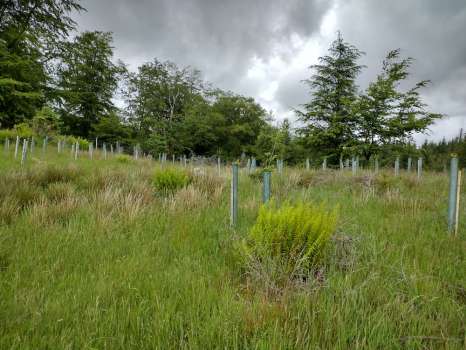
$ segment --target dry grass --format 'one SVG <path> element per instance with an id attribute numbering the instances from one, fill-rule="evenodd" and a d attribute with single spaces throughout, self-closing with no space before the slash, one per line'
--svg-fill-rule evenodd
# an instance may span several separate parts
<path id="1" fill-rule="evenodd" d="M 179 190 L 175 193 L 167 198 L 165 202 L 167 208 L 172 212 L 182 212 L 186 210 L 197 210 L 203 208 L 207 205 L 209 200 L 207 193 L 203 192 L 198 188 L 191 184 Z"/>

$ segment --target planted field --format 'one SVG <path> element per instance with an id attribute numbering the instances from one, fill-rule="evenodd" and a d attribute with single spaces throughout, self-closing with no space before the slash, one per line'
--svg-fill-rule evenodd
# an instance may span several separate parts
<path id="1" fill-rule="evenodd" d="M 336 215 L 335 229 L 313 265 L 294 274 L 281 269 L 266 259 L 250 260 L 245 258 L 244 247 L 258 216 L 262 199 L 261 180 L 240 169 L 238 225 L 230 228 L 230 168 L 206 167 L 169 170 L 188 174 L 173 180 L 154 175 L 167 171 L 157 162 L 121 157 L 73 160 L 67 152 L 57 155 L 50 149 L 48 156 L 30 159 L 22 168 L 12 157 L 1 156 L 0 199 L 0 349 L 98 349 L 247 348 L 270 349 L 310 348 L 331 349 L 463 349 L 466 345 L 466 210 L 461 207 L 458 237 L 447 234 L 448 174 L 425 172 L 419 182 L 414 174 L 402 172 L 397 179 L 391 169 L 376 175 L 361 170 L 355 177 L 348 171 L 309 171 L 285 168 L 283 174 L 272 173 L 271 205 L 278 207 L 303 203 Z"/>

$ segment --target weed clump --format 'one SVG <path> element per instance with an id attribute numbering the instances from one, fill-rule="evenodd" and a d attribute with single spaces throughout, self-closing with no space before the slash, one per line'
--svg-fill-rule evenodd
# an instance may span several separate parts
<path id="1" fill-rule="evenodd" d="M 264 171 L 259 169 L 254 171 L 253 171 L 248 174 L 248 175 L 253 181 L 257 181 L 261 182 L 263 179 L 263 175 Z"/>
<path id="2" fill-rule="evenodd" d="M 384 193 L 391 190 L 399 188 L 401 183 L 400 179 L 397 177 L 390 176 L 384 173 L 376 177 L 374 183 L 376 191 L 380 193 Z"/>
<path id="3" fill-rule="evenodd" d="M 190 184 L 192 179 L 189 173 L 183 169 L 171 168 L 157 169 L 153 176 L 153 185 L 156 190 L 164 194 L 171 194 L 180 189 Z"/>
<path id="4" fill-rule="evenodd" d="M 254 181 L 262 182 L 263 181 L 264 173 L 267 172 L 273 173 L 273 169 L 270 167 L 266 167 L 262 169 L 258 169 L 249 173 L 248 176 Z"/>
<path id="5" fill-rule="evenodd" d="M 310 186 L 314 183 L 316 177 L 314 172 L 307 171 L 301 173 L 298 182 L 298 186 L 304 187 L 306 188 Z"/>
<path id="6" fill-rule="evenodd" d="M 308 271 L 318 263 L 324 252 L 325 247 L 336 228 L 336 212 L 327 210 L 321 206 L 308 203 L 299 203 L 295 205 L 285 204 L 278 208 L 272 204 L 261 208 L 256 222 L 250 231 L 244 245 L 244 251 L 249 258 L 260 262 L 273 261 L 274 265 L 280 266 L 281 270 L 290 276 L 297 270 Z"/>

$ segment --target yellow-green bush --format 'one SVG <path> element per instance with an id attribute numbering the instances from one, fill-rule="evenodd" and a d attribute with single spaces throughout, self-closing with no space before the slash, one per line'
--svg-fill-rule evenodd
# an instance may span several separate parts
<path id="1" fill-rule="evenodd" d="M 189 173 L 183 169 L 173 168 L 165 168 L 156 170 L 153 176 L 153 184 L 156 190 L 165 193 L 172 193 L 179 189 L 184 187 L 188 185 L 191 181 L 191 177 Z"/>
<path id="2" fill-rule="evenodd" d="M 301 268 L 310 268 L 317 263 L 322 254 L 326 244 L 335 230 L 336 224 L 336 212 L 327 210 L 322 206 L 302 202 L 295 205 L 285 204 L 278 208 L 272 203 L 261 208 L 256 222 L 250 231 L 244 245 L 244 249 L 248 256 L 260 261 L 267 261 L 271 259 L 283 266 L 289 272 L 294 271 L 297 266 Z"/>
<path id="3" fill-rule="evenodd" d="M 7 129 L 3 129 L 1 130 L 0 131 L 0 140 L 3 141 L 8 138 L 8 139 L 13 140 L 18 136 L 17 132 L 15 130 Z"/>
<path id="4" fill-rule="evenodd" d="M 132 160 L 133 159 L 129 156 L 124 154 L 118 154 L 115 158 L 117 162 L 126 164 L 131 162 Z"/>
<path id="5" fill-rule="evenodd" d="M 16 124 L 14 127 L 16 134 L 22 138 L 29 138 L 33 136 L 34 136 L 34 132 L 30 126 L 26 123 L 19 123 L 21 124 Z"/>
<path id="6" fill-rule="evenodd" d="M 66 143 L 72 144 L 76 144 L 76 141 L 79 145 L 79 148 L 82 149 L 87 149 L 89 146 L 89 141 L 81 138 L 79 137 L 69 136 L 65 136 L 64 138 Z"/>
<path id="7" fill-rule="evenodd" d="M 18 136 L 22 139 L 25 138 L 29 138 L 33 136 L 35 136 L 33 131 L 26 123 L 23 123 L 15 125 L 14 129 L 1 129 L 0 132 L 0 140 L 3 141 L 8 138 L 8 139 L 13 140 Z"/>

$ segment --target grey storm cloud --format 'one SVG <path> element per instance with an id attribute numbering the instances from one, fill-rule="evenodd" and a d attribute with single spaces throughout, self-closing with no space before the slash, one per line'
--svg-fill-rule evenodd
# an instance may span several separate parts
<path id="1" fill-rule="evenodd" d="M 466 31 L 466 0 L 390 0 L 238 0 L 234 1 L 210 0 L 86 0 L 81 3 L 89 11 L 74 17 L 81 30 L 99 30 L 112 31 L 114 35 L 115 54 L 134 69 L 139 65 L 156 57 L 163 60 L 168 59 L 180 65 L 191 65 L 201 70 L 205 78 L 216 86 L 245 94 L 258 95 L 268 77 L 262 78 L 261 82 L 248 79 L 248 73 L 255 59 L 266 63 L 278 55 L 285 66 L 299 53 L 292 43 L 293 35 L 303 40 L 315 40 L 326 49 L 334 37 L 325 37 L 320 30 L 323 19 L 328 13 L 334 13 L 334 30 L 341 30 L 345 39 L 367 53 L 360 61 L 367 66 L 358 82 L 362 90 L 380 71 L 382 59 L 390 49 L 400 48 L 403 55 L 413 57 L 412 81 L 430 79 L 433 84 L 422 94 L 432 111 L 444 113 L 451 117 L 433 128 L 433 137 L 452 136 L 459 127 L 466 127 Z M 309 66 L 316 58 L 309 56 L 309 62 L 270 79 L 277 85 L 273 96 L 276 115 L 281 115 L 305 102 L 309 97 L 306 86 L 300 81 L 310 76 Z M 310 53 L 316 55 L 322 52 Z"/>
<path id="2" fill-rule="evenodd" d="M 260 57 L 267 58 L 277 45 L 285 45 L 293 33 L 303 36 L 310 36 L 319 26 L 322 16 L 331 4 L 324 0 L 280 0 L 276 1 L 262 0 L 251 1 L 247 0 L 224 1 L 212 0 L 137 0 L 133 1 L 123 0 L 82 1 L 83 6 L 89 11 L 75 18 L 82 29 L 97 29 L 113 31 L 118 54 L 130 64 L 138 64 L 156 57 L 163 59 L 169 59 L 181 65 L 191 65 L 202 70 L 207 77 L 215 83 L 221 83 L 228 88 L 234 87 L 238 78 L 244 74 L 252 57 Z"/>
<path id="3" fill-rule="evenodd" d="M 433 136 L 438 139 L 443 136 L 451 137 L 456 134 L 461 127 L 466 128 L 466 41 L 463 36 L 466 31 L 466 1 L 462 0 L 439 1 L 435 0 L 398 0 L 384 1 L 362 0 L 342 0 L 338 2 L 336 11 L 338 27 L 342 30 L 347 40 L 366 52 L 363 62 L 368 66 L 361 78 L 360 84 L 363 88 L 374 77 L 380 69 L 382 59 L 390 49 L 400 48 L 403 55 L 414 58 L 411 81 L 428 79 L 432 82 L 430 87 L 423 91 L 423 95 L 431 110 L 446 114 L 449 118 L 443 120 L 432 128 Z"/>

